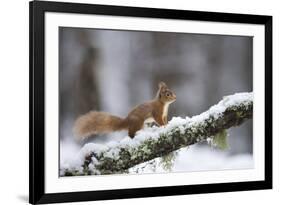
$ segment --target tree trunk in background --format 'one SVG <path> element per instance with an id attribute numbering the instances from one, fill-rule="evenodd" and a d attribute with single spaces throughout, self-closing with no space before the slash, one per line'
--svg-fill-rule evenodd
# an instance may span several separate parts
<path id="1" fill-rule="evenodd" d="M 64 51 L 59 52 L 60 57 L 59 60 L 60 68 L 59 72 L 60 94 L 59 108 L 60 114 L 60 137 L 73 137 L 72 130 L 73 123 L 76 117 L 93 109 L 99 110 L 100 106 L 98 86 L 96 72 L 98 60 L 98 50 L 91 46 L 91 45 L 87 31 L 79 29 L 61 28 L 60 31 L 60 49 Z M 69 120 L 62 120 L 67 119 Z"/>

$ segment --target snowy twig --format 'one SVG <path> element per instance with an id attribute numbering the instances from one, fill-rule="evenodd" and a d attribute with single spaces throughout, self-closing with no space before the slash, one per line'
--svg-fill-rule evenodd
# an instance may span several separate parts
<path id="1" fill-rule="evenodd" d="M 253 106 L 253 93 L 238 93 L 233 95 L 224 97 L 221 101 L 202 114 L 189 118 L 174 117 L 165 127 L 159 127 L 148 128 L 138 132 L 134 140 L 127 137 L 119 142 L 112 142 L 106 145 L 102 145 L 91 143 L 86 144 L 80 151 L 75 159 L 72 162 L 61 164 L 61 176 L 78 175 L 108 174 L 119 173 L 126 173 L 128 169 L 138 164 L 151 160 L 155 158 L 164 156 L 178 149 L 200 142 L 205 141 L 220 132 L 231 127 L 239 125 L 246 120 L 252 118 Z"/>

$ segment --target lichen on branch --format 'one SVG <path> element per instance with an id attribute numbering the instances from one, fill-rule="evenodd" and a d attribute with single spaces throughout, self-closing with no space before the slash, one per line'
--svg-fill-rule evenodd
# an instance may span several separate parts
<path id="1" fill-rule="evenodd" d="M 129 168 L 156 158 L 165 156 L 172 152 L 196 143 L 205 141 L 233 126 L 238 126 L 246 120 L 252 118 L 253 108 L 253 93 L 239 93 L 224 97 L 221 101 L 202 114 L 196 116 L 183 118 L 177 117 L 173 117 L 165 127 L 157 127 L 147 128 L 138 132 L 134 139 L 126 137 L 119 142 L 111 142 L 105 145 L 89 143 L 84 146 L 77 155 L 76 159 L 70 162 L 62 164 L 60 168 L 61 176 L 84 175 L 109 174 L 122 173 L 127 173 Z"/>

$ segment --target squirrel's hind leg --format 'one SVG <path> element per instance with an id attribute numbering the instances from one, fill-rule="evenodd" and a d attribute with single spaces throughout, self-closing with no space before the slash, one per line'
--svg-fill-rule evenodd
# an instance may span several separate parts
<path id="1" fill-rule="evenodd" d="M 144 120 L 143 120 L 137 118 L 133 119 L 130 119 L 128 125 L 129 123 L 128 132 L 129 137 L 133 139 L 135 135 L 136 132 L 143 128 Z"/>

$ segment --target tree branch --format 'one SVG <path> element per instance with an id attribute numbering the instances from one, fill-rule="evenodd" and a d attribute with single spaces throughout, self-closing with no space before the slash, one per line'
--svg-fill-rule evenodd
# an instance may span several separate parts
<path id="1" fill-rule="evenodd" d="M 116 142 L 105 145 L 100 145 L 92 143 L 86 144 L 80 151 L 74 163 L 61 166 L 61 176 L 104 174 L 124 173 L 130 168 L 141 163 L 151 160 L 155 158 L 164 156 L 178 149 L 200 142 L 205 141 L 224 130 L 234 126 L 238 126 L 246 120 L 252 118 L 253 106 L 253 93 L 239 93 L 225 97 L 218 103 L 202 114 L 189 118 L 184 119 L 178 117 L 171 120 L 166 127 L 155 128 L 148 128 L 139 132 L 136 137 L 132 140 L 128 137 L 118 143 Z"/>

